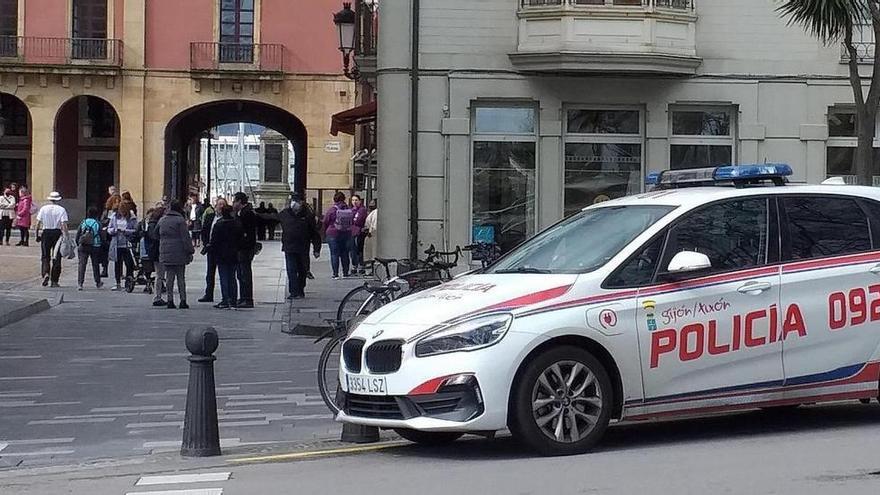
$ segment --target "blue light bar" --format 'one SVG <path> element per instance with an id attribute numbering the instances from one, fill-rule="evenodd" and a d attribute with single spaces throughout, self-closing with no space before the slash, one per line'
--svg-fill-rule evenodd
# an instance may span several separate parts
<path id="1" fill-rule="evenodd" d="M 714 179 L 718 181 L 735 180 L 768 179 L 779 179 L 793 175 L 793 172 L 790 166 L 786 164 L 755 164 L 753 165 L 742 165 L 718 167 L 714 173 Z"/>
<path id="2" fill-rule="evenodd" d="M 749 184 L 764 182 L 772 182 L 777 185 L 784 185 L 786 177 L 793 175 L 791 167 L 786 164 L 748 164 L 746 165 L 734 165 L 709 168 L 670 170 L 649 173 L 645 180 L 649 190 L 659 188 L 674 188 L 731 184 L 739 187 Z"/>

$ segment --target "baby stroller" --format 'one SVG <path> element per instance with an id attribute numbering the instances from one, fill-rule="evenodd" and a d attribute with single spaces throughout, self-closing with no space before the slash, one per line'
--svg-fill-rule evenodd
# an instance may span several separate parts
<path id="1" fill-rule="evenodd" d="M 145 236 L 140 228 L 130 244 L 135 267 L 135 276 L 125 278 L 125 288 L 126 292 L 131 293 L 139 286 L 144 286 L 143 292 L 149 294 L 153 294 L 154 286 L 155 282 L 153 274 L 155 270 L 153 261 L 149 260 L 146 250 Z"/>

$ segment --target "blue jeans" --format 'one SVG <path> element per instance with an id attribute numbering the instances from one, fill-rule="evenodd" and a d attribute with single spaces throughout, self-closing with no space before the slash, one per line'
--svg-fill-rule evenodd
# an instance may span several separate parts
<path id="1" fill-rule="evenodd" d="M 231 305 L 237 305 L 236 264 L 219 264 L 218 262 L 217 267 L 220 283 L 222 302 Z"/>
<path id="2" fill-rule="evenodd" d="M 350 262 L 349 248 L 351 241 L 351 237 L 350 233 L 337 233 L 336 237 L 330 237 L 327 239 L 331 257 L 331 266 L 334 278 L 339 276 L 339 265 L 341 260 L 344 276 L 349 276 Z"/>

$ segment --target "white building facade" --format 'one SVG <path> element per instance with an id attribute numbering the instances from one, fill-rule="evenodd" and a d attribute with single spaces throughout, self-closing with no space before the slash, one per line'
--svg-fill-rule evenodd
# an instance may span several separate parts
<path id="1" fill-rule="evenodd" d="M 778 16 L 774 0 L 421 0 L 418 126 L 418 238 L 421 245 L 456 246 L 478 239 L 496 241 L 506 250 L 567 215 L 594 202 L 642 191 L 647 172 L 735 163 L 788 163 L 794 168 L 794 182 L 818 183 L 830 175 L 852 175 L 852 155 L 856 144 L 852 92 L 840 45 L 826 46 Z M 378 128 L 381 255 L 403 257 L 409 253 L 411 0 L 382 1 L 377 76 L 379 96 Z M 859 45 L 866 57 L 874 55 L 872 41 Z"/>

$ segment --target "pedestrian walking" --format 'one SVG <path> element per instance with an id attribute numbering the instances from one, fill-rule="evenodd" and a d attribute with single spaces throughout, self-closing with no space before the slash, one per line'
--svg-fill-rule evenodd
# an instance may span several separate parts
<path id="1" fill-rule="evenodd" d="M 58 204 L 62 198 L 59 193 L 53 191 L 47 198 L 49 203 L 41 207 L 37 214 L 36 240 L 41 244 L 41 273 L 43 286 L 59 287 L 59 281 L 61 273 L 61 255 L 54 250 L 56 245 L 67 233 L 68 213 L 65 208 Z"/>
<path id="2" fill-rule="evenodd" d="M 344 193 L 338 191 L 334 196 L 334 205 L 329 208 L 323 219 L 323 225 L 331 256 L 331 266 L 334 280 L 339 280 L 339 267 L 341 262 L 344 277 L 350 277 L 350 249 L 352 229 L 354 220 L 354 213 L 345 202 L 346 197 Z"/>
<path id="3" fill-rule="evenodd" d="M 349 244 L 350 249 L 351 267 L 351 273 L 363 275 L 365 272 L 363 260 L 364 242 L 365 238 L 363 230 L 368 212 L 361 197 L 355 194 L 351 196 L 352 208 L 354 217 L 351 232 L 351 240 Z"/>
<path id="4" fill-rule="evenodd" d="M 275 240 L 276 230 L 280 222 L 279 218 L 279 214 L 278 210 L 274 207 L 273 203 L 269 202 L 267 207 L 268 225 L 268 240 L 273 241 Z"/>
<path id="5" fill-rule="evenodd" d="M 123 288 L 122 283 L 123 264 L 125 269 L 125 280 L 127 281 L 132 278 L 134 269 L 134 261 L 132 255 L 132 240 L 137 228 L 137 217 L 133 209 L 133 201 L 123 200 L 114 214 L 110 217 L 107 227 L 107 232 L 110 239 L 109 259 L 114 262 L 114 274 L 116 283 L 112 290 L 117 291 Z"/>
<path id="6" fill-rule="evenodd" d="M 194 250 L 187 227 L 187 223 L 184 215 L 183 206 L 180 201 L 175 199 L 170 202 L 169 209 L 158 223 L 160 246 L 159 258 L 165 270 L 168 309 L 175 309 L 173 286 L 176 279 L 180 303 L 179 309 L 188 309 L 185 279 L 185 268 L 193 259 Z"/>
<path id="7" fill-rule="evenodd" d="M 101 234 L 105 242 L 102 243 L 102 255 L 101 264 L 102 266 L 101 277 L 105 278 L 108 277 L 108 272 L 110 257 L 111 240 L 108 232 L 108 228 L 111 218 L 115 215 L 123 201 L 121 196 L 115 193 L 115 187 L 111 185 L 108 191 L 114 191 L 107 200 L 104 205 L 104 210 L 101 217 L 102 230 Z"/>
<path id="8" fill-rule="evenodd" d="M 214 299 L 215 284 L 217 268 L 216 260 L 213 253 L 210 248 L 213 228 L 221 216 L 216 213 L 228 204 L 225 199 L 218 197 L 215 202 L 214 207 L 207 208 L 203 214 L 202 223 L 203 227 L 201 232 L 202 252 L 205 256 L 206 262 L 206 287 L 205 294 L 197 301 L 203 303 L 212 303 Z"/>
<path id="9" fill-rule="evenodd" d="M 305 289 L 310 268 L 309 250 L 310 244 L 315 258 L 320 257 L 321 243 L 321 236 L 315 217 L 304 203 L 303 198 L 300 193 L 294 193 L 289 206 L 280 212 L 279 218 L 282 229 L 282 250 L 285 254 L 285 258 L 289 292 L 288 299 L 300 299 L 305 297 Z"/>
<path id="10" fill-rule="evenodd" d="M 148 259 L 152 261 L 156 276 L 154 294 L 153 306 L 158 307 L 166 306 L 167 302 L 162 297 L 166 290 L 165 277 L 165 269 L 160 260 L 160 240 L 158 226 L 159 221 L 165 214 L 167 209 L 164 203 L 160 202 L 155 207 L 153 211 L 149 216 L 147 221 L 146 236 L 148 242 L 146 247 Z"/>
<path id="11" fill-rule="evenodd" d="M 233 210 L 231 206 L 223 205 L 218 214 L 218 220 L 213 227 L 212 240 L 209 248 L 216 263 L 219 274 L 221 290 L 221 301 L 213 307 L 220 309 L 226 309 L 238 306 L 236 276 L 241 245 L 244 240 L 244 233 L 240 221 L 233 216 Z"/>
<path id="12" fill-rule="evenodd" d="M 80 224 L 76 236 L 76 243 L 78 247 L 78 290 L 82 291 L 83 289 L 87 264 L 91 261 L 93 276 L 96 286 L 99 290 L 103 285 L 100 275 L 101 245 L 101 227 L 99 219 L 101 212 L 96 206 L 90 206 L 87 212 L 87 217 Z"/>
<path id="13" fill-rule="evenodd" d="M 233 208 L 236 213 L 236 218 L 240 221 L 243 232 L 243 238 L 240 246 L 237 273 L 239 288 L 238 308 L 254 308 L 253 291 L 253 280 L 252 265 L 257 249 L 257 216 L 252 206 L 248 201 L 248 196 L 242 192 L 237 192 L 234 196 Z"/>
<path id="14" fill-rule="evenodd" d="M 29 236 L 31 224 L 31 219 L 34 212 L 34 204 L 29 189 L 23 185 L 18 188 L 19 194 L 19 199 L 16 208 L 16 212 L 15 227 L 19 229 L 20 240 L 15 246 L 29 246 Z"/>
<path id="15" fill-rule="evenodd" d="M 377 200 L 373 199 L 370 203 L 369 208 L 370 211 L 366 218 L 362 233 L 365 237 L 364 244 L 364 260 L 375 268 L 374 260 L 377 252 L 376 248 L 378 232 L 378 215 Z"/>
<path id="16" fill-rule="evenodd" d="M 188 219 L 188 226 L 194 248 L 199 248 L 200 242 L 200 234 L 201 230 L 203 209 L 197 193 L 190 193 L 185 212 Z"/>
<path id="17" fill-rule="evenodd" d="M 268 219 L 267 217 L 268 211 L 266 207 L 265 202 L 260 202 L 258 207 L 254 210 L 257 216 L 257 240 L 262 241 L 266 240 L 268 227 Z"/>
<path id="18" fill-rule="evenodd" d="M 9 246 L 13 222 L 16 215 L 16 199 L 10 188 L 6 188 L 0 198 L 0 245 L 2 245 L 5 239 L 5 245 Z"/>

